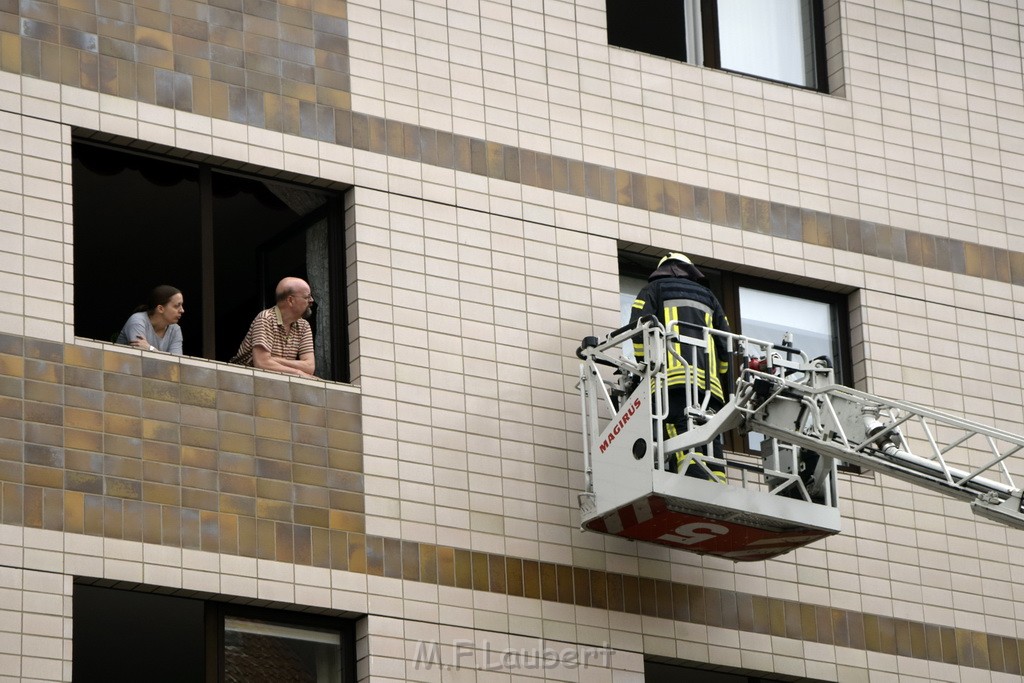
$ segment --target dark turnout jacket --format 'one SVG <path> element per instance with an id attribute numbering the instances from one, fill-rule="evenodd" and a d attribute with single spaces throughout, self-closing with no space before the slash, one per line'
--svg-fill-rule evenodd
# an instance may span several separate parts
<path id="1" fill-rule="evenodd" d="M 672 261 L 668 261 L 650 275 L 648 285 L 643 288 L 632 306 L 631 323 L 646 315 L 656 316 L 668 330 L 669 322 L 678 321 L 728 332 L 730 327 L 722 307 L 709 288 L 690 278 L 681 266 Z M 724 402 L 726 398 L 724 388 L 729 362 L 725 342 L 715 336 L 708 355 L 699 348 L 696 363 L 696 383 L 701 392 L 710 389 L 712 396 Z M 693 347 L 682 343 L 676 343 L 667 358 L 667 381 L 669 389 L 683 386 L 687 381 L 687 366 L 676 355 L 686 359 L 687 363 L 692 362 Z M 677 328 L 680 334 L 700 339 L 703 335 L 701 330 L 683 325 Z M 634 353 L 638 361 L 643 361 L 644 355 L 642 340 L 634 338 Z"/>

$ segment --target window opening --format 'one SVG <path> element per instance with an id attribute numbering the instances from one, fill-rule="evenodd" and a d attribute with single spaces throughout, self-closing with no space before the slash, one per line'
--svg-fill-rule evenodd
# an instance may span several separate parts
<path id="1" fill-rule="evenodd" d="M 220 164 L 194 162 L 77 139 L 72 144 L 74 202 L 75 334 L 111 342 L 129 315 L 155 285 L 170 284 L 183 291 L 185 312 L 179 322 L 184 336 L 184 354 L 225 361 L 233 356 L 258 311 L 273 306 L 275 284 L 285 276 L 299 277 L 309 282 L 315 301 L 312 320 L 318 377 L 342 381 L 348 380 L 347 342 L 344 315 L 343 200 L 340 192 L 233 171 Z"/>
<path id="2" fill-rule="evenodd" d="M 610 45 L 704 66 L 739 73 L 828 93 L 824 13 L 823 0 L 653 0 L 640 5 L 630 0 L 606 0 L 607 32 Z"/>
<path id="3" fill-rule="evenodd" d="M 355 632 L 352 620 L 283 610 L 247 607 L 213 600 L 180 597 L 139 590 L 128 590 L 75 582 L 73 594 L 73 679 L 87 681 L 176 683 L 181 680 L 214 683 L 246 683 L 259 680 L 294 681 L 309 683 L 350 683 L 355 680 Z"/>
<path id="4" fill-rule="evenodd" d="M 733 331 L 768 342 L 781 343 L 785 332 L 793 333 L 795 347 L 807 353 L 810 357 L 827 356 L 833 365 L 835 383 L 849 385 L 852 375 L 846 295 L 778 282 L 769 279 L 738 274 L 697 263 L 707 279 L 706 283 L 723 306 Z M 629 321 L 631 304 L 666 251 L 653 254 L 620 251 L 620 317 L 623 325 Z M 762 436 L 750 433 L 745 442 L 735 434 L 729 436 L 726 446 L 734 451 L 757 452 Z M 631 344 L 624 344 L 623 353 L 632 358 Z"/>

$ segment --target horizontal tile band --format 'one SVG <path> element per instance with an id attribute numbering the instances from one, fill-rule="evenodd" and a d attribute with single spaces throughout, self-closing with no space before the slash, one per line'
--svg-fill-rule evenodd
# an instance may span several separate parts
<path id="1" fill-rule="evenodd" d="M 1006 283 L 1024 284 L 1024 253 L 719 191 L 351 111 L 346 2 L 340 0 L 304 9 L 282 5 L 263 5 L 251 31 L 242 31 L 242 4 L 237 12 L 210 5 L 204 15 L 184 16 L 147 9 L 142 24 L 134 12 L 108 16 L 104 13 L 62 12 L 44 2 L 20 4 L 17 15 L 0 12 L 0 70 L 166 107 L 537 188 L 879 258 Z"/>

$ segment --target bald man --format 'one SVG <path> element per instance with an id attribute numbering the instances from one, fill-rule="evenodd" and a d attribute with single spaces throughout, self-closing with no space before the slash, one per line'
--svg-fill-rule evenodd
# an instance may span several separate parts
<path id="1" fill-rule="evenodd" d="M 253 321 L 236 354 L 230 362 L 247 366 L 305 376 L 313 376 L 315 370 L 314 349 L 311 329 L 307 320 L 312 314 L 313 299 L 309 285 L 302 279 L 290 277 L 281 280 L 275 291 L 276 305 L 259 313 Z"/>

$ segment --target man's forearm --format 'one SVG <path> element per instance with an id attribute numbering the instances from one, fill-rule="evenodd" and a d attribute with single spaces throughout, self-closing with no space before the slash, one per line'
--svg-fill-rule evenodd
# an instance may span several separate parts
<path id="1" fill-rule="evenodd" d="M 311 358 L 307 359 L 290 359 L 274 358 L 274 360 L 287 367 L 293 370 L 297 370 L 305 374 L 312 375 L 315 370 L 315 360 Z"/>

